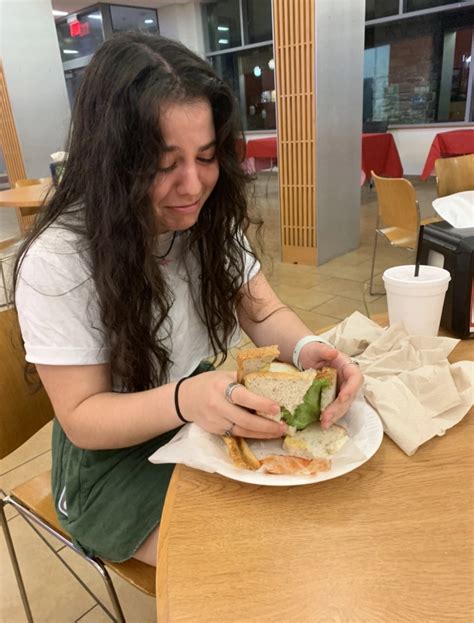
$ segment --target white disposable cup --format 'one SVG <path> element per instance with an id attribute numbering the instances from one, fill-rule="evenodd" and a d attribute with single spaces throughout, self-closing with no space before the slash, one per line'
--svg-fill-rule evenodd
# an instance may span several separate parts
<path id="1" fill-rule="evenodd" d="M 419 266 L 419 275 L 415 278 L 415 265 L 405 265 L 387 269 L 383 274 L 383 279 L 387 295 L 387 303 L 390 325 L 401 324 L 409 334 L 416 335 L 434 336 L 438 334 L 441 316 L 445 297 L 451 277 L 448 271 L 440 267 L 424 265 Z"/>

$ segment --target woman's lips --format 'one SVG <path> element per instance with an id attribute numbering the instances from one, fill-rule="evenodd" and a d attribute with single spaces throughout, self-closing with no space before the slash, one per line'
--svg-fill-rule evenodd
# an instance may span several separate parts
<path id="1" fill-rule="evenodd" d="M 195 202 L 196 203 L 180 206 L 168 206 L 169 209 L 176 211 L 182 214 L 191 213 L 198 209 L 199 205 L 199 201 Z"/>

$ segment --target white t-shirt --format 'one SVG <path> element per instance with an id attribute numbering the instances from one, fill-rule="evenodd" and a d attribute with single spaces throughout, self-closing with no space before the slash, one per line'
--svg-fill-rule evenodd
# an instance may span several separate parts
<path id="1" fill-rule="evenodd" d="M 100 317 L 96 290 L 90 272 L 86 242 L 76 234 L 58 224 L 53 224 L 34 241 L 23 260 L 16 289 L 16 302 L 22 334 L 25 344 L 26 358 L 30 363 L 57 365 L 84 365 L 106 363 L 110 361 L 110 349 L 106 341 Z M 183 232 L 177 234 L 169 254 L 161 262 L 166 279 L 174 298 L 164 332 L 164 344 L 170 350 L 173 363 L 170 369 L 170 381 L 176 380 L 191 373 L 202 360 L 212 355 L 207 330 L 200 317 L 193 299 L 189 282 L 198 283 L 200 278 L 199 262 L 192 255 L 187 255 L 187 269 L 181 260 L 187 234 Z M 261 267 L 247 252 L 245 260 L 245 275 L 243 284 L 255 276 Z M 161 256 L 167 252 L 173 239 L 173 233 L 158 235 L 156 256 Z M 229 342 L 229 347 L 235 346 L 240 340 L 240 330 L 236 330 Z M 114 389 L 120 390 L 120 383 L 115 380 Z"/>

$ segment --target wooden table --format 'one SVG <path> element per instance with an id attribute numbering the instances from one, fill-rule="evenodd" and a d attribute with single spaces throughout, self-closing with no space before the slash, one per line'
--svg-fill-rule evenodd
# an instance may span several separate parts
<path id="1" fill-rule="evenodd" d="M 48 191 L 51 187 L 51 183 L 47 182 L 48 183 L 43 183 L 0 191 L 0 207 L 40 207 Z"/>
<path id="2" fill-rule="evenodd" d="M 264 622 L 292 623 L 343 622 L 347 623 L 424 622 L 471 622 L 474 610 L 473 555 L 473 482 L 474 415 L 472 411 L 443 437 L 430 440 L 409 458 L 386 436 L 378 452 L 360 468 L 336 479 L 312 485 L 282 488 L 249 485 L 177 465 L 168 491 L 159 536 L 157 578 L 157 607 L 159 623 L 257 623 Z M 474 359 L 473 342 L 463 341 L 454 351 L 449 360 Z"/>

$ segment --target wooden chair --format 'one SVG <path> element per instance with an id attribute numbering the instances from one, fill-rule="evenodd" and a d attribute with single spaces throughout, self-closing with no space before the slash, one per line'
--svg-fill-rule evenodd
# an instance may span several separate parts
<path id="1" fill-rule="evenodd" d="M 416 251 L 420 224 L 424 225 L 441 219 L 434 217 L 420 220 L 420 211 L 414 187 L 409 181 L 403 178 L 383 178 L 370 171 L 375 184 L 378 200 L 378 207 L 373 250 L 369 291 L 371 295 L 384 294 L 373 292 L 373 284 L 375 261 L 378 237 L 379 235 L 383 236 L 394 246 L 405 248 L 411 251 Z M 379 226 L 382 221 L 383 227 Z"/>
<path id="2" fill-rule="evenodd" d="M 474 190 L 474 153 L 469 155 L 436 159 L 435 166 L 438 197 L 442 197 L 456 193 L 469 190 Z"/>
<path id="3" fill-rule="evenodd" d="M 13 295 L 12 288 L 8 288 L 8 283 L 5 267 L 7 263 L 13 264 L 15 256 L 19 248 L 19 244 L 20 240 L 12 238 L 7 240 L 0 241 L 0 290 L 4 291 L 0 296 L 0 309 L 11 304 L 13 300 Z"/>
<path id="4" fill-rule="evenodd" d="M 17 217 L 22 235 L 25 235 L 31 227 L 37 215 L 41 208 L 39 207 L 18 207 L 16 209 Z M 52 183 L 52 178 L 48 177 L 43 178 L 38 178 L 18 179 L 15 183 L 15 187 L 17 188 L 29 186 L 37 184 L 43 184 Z"/>
<path id="5" fill-rule="evenodd" d="M 32 528 L 113 621 L 124 622 L 125 618 L 107 567 L 113 570 L 126 581 L 148 595 L 155 596 L 155 568 L 134 559 L 121 563 L 108 562 L 95 557 L 89 557 L 85 555 L 73 545 L 70 537 L 58 523 L 51 493 L 51 474 L 48 470 L 13 488 L 9 494 L 0 498 L 0 518 L 27 619 L 31 623 L 33 619 L 4 509 L 9 503 Z M 16 311 L 10 309 L 0 313 L 0 458 L 4 458 L 25 442 L 54 417 L 53 409 L 44 390 L 31 393 L 24 380 L 24 356 L 17 327 Z M 67 564 L 44 537 L 42 530 L 52 535 L 88 562 L 101 576 L 104 582 L 113 607 L 113 613 L 96 597 L 83 581 Z M 45 577 L 45 591 L 49 580 Z"/>

